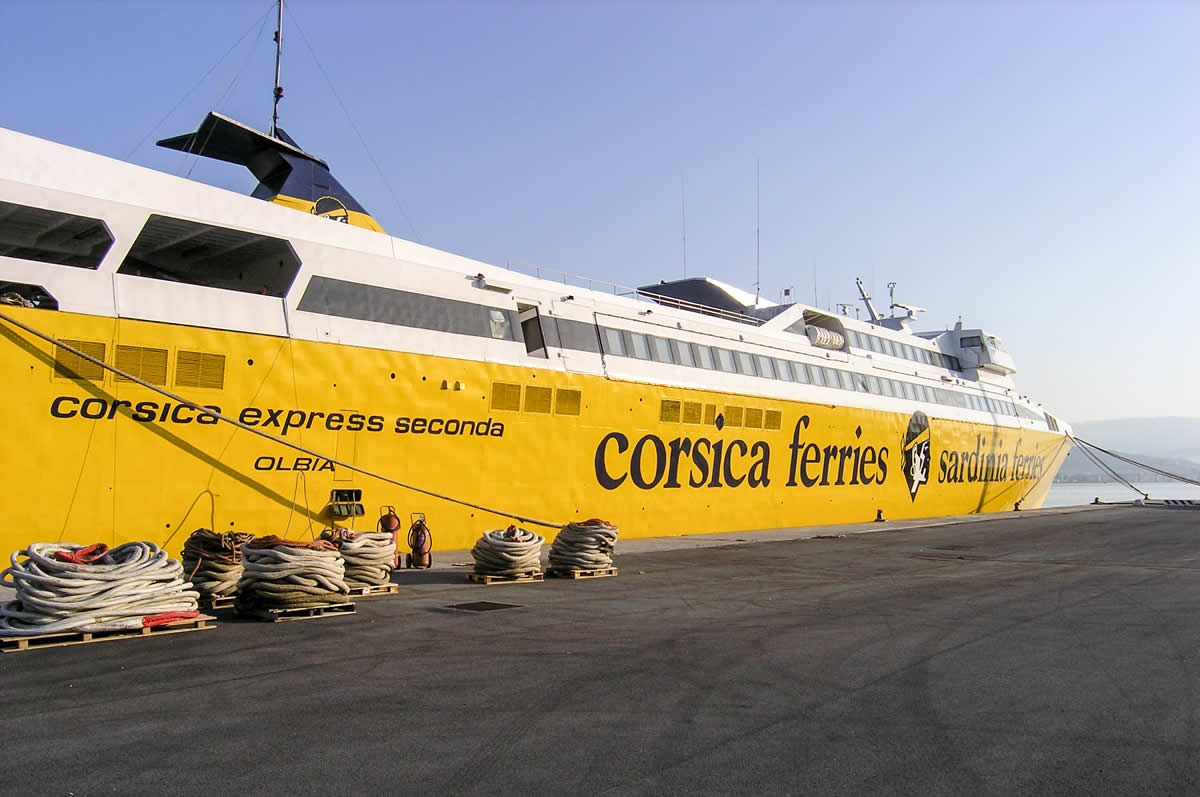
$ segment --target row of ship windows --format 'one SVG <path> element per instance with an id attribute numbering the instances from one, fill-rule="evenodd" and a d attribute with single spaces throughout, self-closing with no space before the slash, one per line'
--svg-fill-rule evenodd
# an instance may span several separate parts
<path id="1" fill-rule="evenodd" d="M 663 398 L 660 405 L 660 423 L 675 423 L 715 425 L 718 407 L 713 404 L 706 404 Z M 724 426 L 739 428 L 777 430 L 781 428 L 782 414 L 780 410 L 728 405 L 722 411 Z"/>
<path id="2" fill-rule="evenodd" d="M 224 388 L 225 355 L 179 350 L 175 358 L 175 385 L 179 387 L 211 388 L 218 389 Z M 112 365 L 119 370 L 153 385 L 166 386 L 168 381 L 168 350 L 124 345 L 117 345 Z M 105 368 L 75 354 L 62 346 L 55 346 L 54 375 L 59 378 L 103 382 Z M 72 340 L 62 340 L 63 344 L 106 363 L 107 345 L 101 342 Z M 114 375 L 117 383 L 128 383 L 132 381 L 120 375 Z"/>
<path id="3" fill-rule="evenodd" d="M 552 414 L 567 416 L 580 416 L 582 394 L 580 390 L 567 388 L 551 388 L 531 385 L 523 386 L 519 384 L 494 382 L 492 386 L 491 409 L 505 411 L 522 411 L 530 413 Z"/>
<path id="4" fill-rule="evenodd" d="M 847 329 L 846 332 L 851 346 L 863 350 L 958 371 L 962 370 L 960 362 L 957 357 L 904 344 L 874 335 Z"/>
<path id="5" fill-rule="evenodd" d="M 1008 400 L 947 390 L 904 381 L 856 373 L 833 368 L 670 339 L 606 327 L 600 327 L 601 337 L 606 354 L 774 379 L 970 409 L 1016 417 L 1018 413 L 1014 404 Z"/>

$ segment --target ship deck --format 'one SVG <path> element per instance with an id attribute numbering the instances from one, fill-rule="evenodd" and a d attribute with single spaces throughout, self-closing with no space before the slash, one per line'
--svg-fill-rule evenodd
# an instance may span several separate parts
<path id="1" fill-rule="evenodd" d="M 1200 675 L 1200 512 L 1125 506 L 1015 513 L 992 517 L 618 542 L 619 578 L 491 586 L 464 583 L 466 552 L 435 552 L 435 569 L 397 572 L 400 595 L 359 600 L 357 615 L 291 623 L 222 622 L 218 631 L 4 655 L 5 793 L 225 793 L 269 788 L 288 793 L 672 793 L 821 794 L 1196 793 L 1200 788 L 1200 741 L 1196 730 Z M 514 608 L 476 613 L 447 607 L 476 600 L 515 604 Z"/>

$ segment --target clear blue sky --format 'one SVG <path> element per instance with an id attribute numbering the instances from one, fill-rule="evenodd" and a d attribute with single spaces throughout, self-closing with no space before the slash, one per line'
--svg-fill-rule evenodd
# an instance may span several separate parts
<path id="1" fill-rule="evenodd" d="M 760 172 L 762 290 L 773 299 L 785 285 L 822 306 L 855 300 L 854 277 L 861 275 L 884 305 L 889 281 L 899 282 L 897 300 L 928 307 L 924 329 L 963 321 L 1003 336 L 1017 359 L 1019 385 L 1068 420 L 1161 415 L 1199 416 L 1196 317 L 1187 309 L 1200 290 L 1200 3 L 604 2 L 372 2 L 293 0 L 287 4 L 282 126 L 307 149 L 327 159 L 340 179 L 391 233 L 497 264 L 512 260 L 639 285 L 683 274 L 681 193 L 686 194 L 687 268 L 752 289 L 755 270 L 755 170 Z M 253 181 L 228 165 L 199 163 L 153 146 L 154 139 L 192 130 L 210 107 L 264 129 L 269 122 L 274 20 L 267 1 L 0 1 L 9 76 L 0 86 L 0 125 L 245 192 Z"/>

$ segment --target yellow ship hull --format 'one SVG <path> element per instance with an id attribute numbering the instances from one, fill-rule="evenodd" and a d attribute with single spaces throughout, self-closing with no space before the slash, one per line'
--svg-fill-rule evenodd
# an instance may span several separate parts
<path id="1" fill-rule="evenodd" d="M 1071 444 L 1062 434 L 829 404 L 811 404 L 609 379 L 605 377 L 217 330 L 13 307 L 4 313 L 56 339 L 88 343 L 108 364 L 137 363 L 144 352 L 164 352 L 164 369 L 150 380 L 203 406 L 325 456 L 314 457 L 218 420 L 108 371 L 86 373 L 53 345 L 0 321 L 0 407 L 10 426 L 1 496 L 9 511 L 2 542 L 11 551 L 36 541 L 106 542 L 153 541 L 176 553 L 196 527 L 310 538 L 331 525 L 372 530 L 383 507 L 393 506 L 403 519 L 425 513 L 438 550 L 469 549 L 484 531 L 510 522 L 489 512 L 420 494 L 339 466 L 334 460 L 471 503 L 557 523 L 599 516 L 618 525 L 624 538 L 846 523 L 963 514 L 1039 507 Z M 335 517 L 330 506 L 332 490 L 362 490 L 363 517 Z M 224 357 L 219 373 L 194 359 L 180 358 L 180 352 Z"/>

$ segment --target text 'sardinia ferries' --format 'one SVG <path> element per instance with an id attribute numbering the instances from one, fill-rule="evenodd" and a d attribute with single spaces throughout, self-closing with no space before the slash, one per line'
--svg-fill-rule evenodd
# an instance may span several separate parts
<path id="1" fill-rule="evenodd" d="M 0 130 L 0 370 L 0 408 L 10 431 L 0 497 L 21 516 L 2 531 L 8 550 L 36 540 L 153 540 L 175 551 L 197 526 L 301 536 L 330 524 L 373 528 L 380 507 L 427 515 L 441 548 L 464 548 L 501 520 L 479 506 L 557 522 L 601 516 L 618 524 L 624 536 L 654 536 L 865 521 L 1007 510 L 1040 505 L 1069 446 L 1065 427 L 1014 390 L 1013 361 L 997 337 L 979 328 L 912 333 L 910 317 L 879 318 L 862 321 L 797 304 L 773 305 L 710 279 L 686 279 L 627 292 L 596 290 L 514 272 L 388 236 L 315 158 L 280 132 L 271 137 L 211 113 L 197 131 L 159 144 L 249 167 L 261 183 L 250 198 L 7 130 Z"/>

